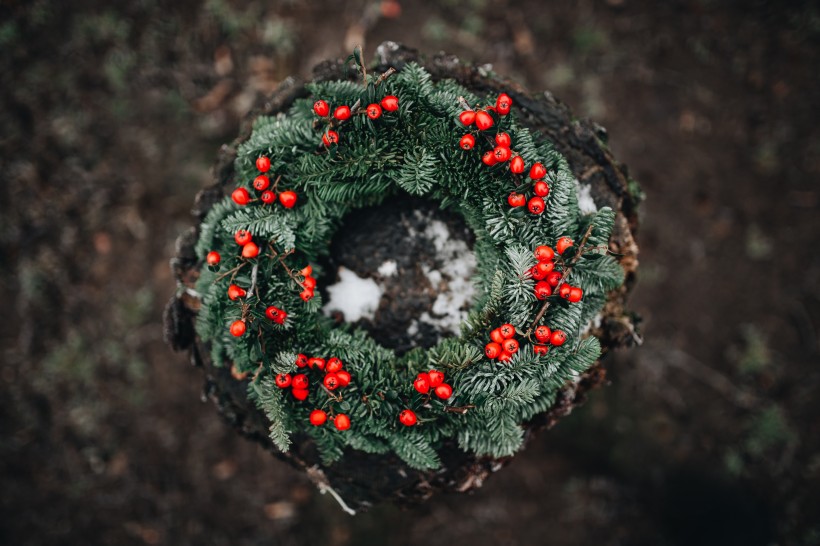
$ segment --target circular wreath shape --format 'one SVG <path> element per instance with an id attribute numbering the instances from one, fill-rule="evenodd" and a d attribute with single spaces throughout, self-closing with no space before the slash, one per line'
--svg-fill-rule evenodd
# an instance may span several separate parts
<path id="1" fill-rule="evenodd" d="M 185 338 L 185 317 L 196 326 L 195 360 L 206 360 L 221 380 L 211 381 L 212 393 L 235 424 L 305 470 L 324 489 L 340 489 L 348 504 L 358 508 L 386 496 L 411 497 L 448 475 L 446 488 L 465 490 L 480 484 L 487 471 L 522 448 L 533 423 L 557 417 L 556 408 L 569 406 L 601 354 L 601 335 L 606 345 L 616 345 L 601 320 L 615 315 L 606 306 L 623 299 L 625 276 L 635 268 L 611 237 L 619 216 L 613 207 L 597 206 L 554 143 L 522 122 L 530 113 L 515 100 L 521 91 L 471 89 L 456 79 L 435 77 L 421 64 L 403 59 L 366 71 L 357 53 L 340 66 L 352 67 L 343 78 L 318 79 L 306 84 L 272 115 L 259 115 L 220 178 L 230 183 L 218 189 L 224 196 L 206 204 L 193 249 L 196 255 L 177 262 L 177 274 L 186 287 L 171 304 L 173 338 Z M 348 217 L 365 207 L 409 196 L 428 199 L 461 216 L 475 235 L 476 274 L 472 280 L 477 295 L 458 336 L 446 337 L 431 349 L 418 348 L 401 355 L 381 345 L 360 328 L 337 324 L 322 313 L 321 265 L 333 236 Z M 266 424 L 268 438 L 259 438 L 259 420 Z"/>

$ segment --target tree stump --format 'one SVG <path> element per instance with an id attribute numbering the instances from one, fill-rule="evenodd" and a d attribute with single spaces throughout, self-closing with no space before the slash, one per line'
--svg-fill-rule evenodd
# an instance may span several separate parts
<path id="1" fill-rule="evenodd" d="M 233 189 L 233 167 L 237 146 L 250 135 L 251 121 L 258 115 L 269 115 L 284 111 L 298 98 L 309 95 L 302 82 L 289 78 L 244 122 L 240 137 L 230 145 L 222 145 L 214 170 L 215 182 L 197 195 L 193 211 L 198 223 L 178 239 L 172 266 L 179 288 L 167 305 L 165 315 L 166 340 L 177 351 L 187 350 L 192 363 L 205 373 L 204 392 L 231 427 L 260 444 L 277 457 L 306 472 L 322 491 L 331 491 L 348 511 L 355 512 L 384 500 L 415 504 L 441 491 L 467 492 L 480 487 L 489 474 L 503 467 L 509 459 L 480 458 L 461 451 L 453 440 L 439 449 L 442 469 L 423 472 L 409 468 L 395 455 L 374 455 L 348 450 L 341 462 L 324 468 L 309 437 L 294 435 L 291 450 L 282 454 L 269 440 L 267 418 L 246 395 L 247 380 L 241 381 L 232 377 L 229 365 L 217 366 L 210 359 L 208 350 L 195 334 L 194 325 L 199 304 L 193 289 L 201 266 L 194 252 L 199 224 L 213 205 Z M 587 187 L 597 207 L 608 206 L 618 213 L 610 244 L 627 276 L 623 288 L 611 293 L 600 322 L 592 331 L 600 338 L 604 351 L 639 343 L 635 316 L 626 309 L 625 300 L 634 282 L 638 249 L 634 239 L 640 190 L 606 147 L 607 131 L 592 122 L 575 119 L 567 107 L 547 93 L 533 95 L 518 85 L 444 53 L 426 60 L 415 51 L 389 41 L 377 47 L 378 73 L 393 67 L 399 70 L 411 60 L 423 65 L 435 80 L 451 78 L 478 94 L 508 93 L 512 97 L 522 124 L 547 136 L 567 159 L 581 186 Z M 371 245 L 333 244 L 329 265 L 351 264 L 361 276 L 373 273 L 372 249 L 392 244 L 398 260 L 416 260 L 412 245 L 395 245 L 396 239 L 409 235 L 394 228 L 375 231 L 368 225 L 368 218 L 402 213 L 400 209 L 373 209 L 342 230 L 344 241 L 369 239 Z M 585 400 L 587 392 L 605 381 L 605 370 L 600 361 L 576 382 L 565 385 L 552 408 L 525 424 L 527 441 L 540 429 L 548 428 Z M 386 320 L 364 325 L 377 340 L 400 351 L 407 348 L 402 336 L 408 313 L 419 313 L 418 298 L 406 298 L 407 306 L 416 301 L 417 308 L 393 308 Z M 357 79 L 358 74 L 342 61 L 327 61 L 314 68 L 314 80 Z M 410 208 L 427 209 L 448 223 L 459 220 L 426 204 L 411 202 Z M 427 346 L 436 343 L 436 332 L 416 343 Z"/>

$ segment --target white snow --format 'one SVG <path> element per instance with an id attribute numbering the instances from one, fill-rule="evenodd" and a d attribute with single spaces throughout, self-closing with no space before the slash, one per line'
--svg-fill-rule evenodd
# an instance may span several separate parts
<path id="1" fill-rule="evenodd" d="M 374 280 L 359 277 L 352 271 L 340 265 L 338 271 L 339 281 L 327 287 L 329 295 L 329 301 L 323 306 L 323 312 L 328 316 L 334 311 L 342 311 L 347 322 L 354 322 L 362 318 L 373 319 L 384 291 Z"/>
<path id="2" fill-rule="evenodd" d="M 575 181 L 576 184 L 578 201 L 579 208 L 582 214 L 589 214 L 597 212 L 598 209 L 591 195 L 591 185 L 581 185 L 577 179 Z"/>
<path id="3" fill-rule="evenodd" d="M 387 260 L 381 264 L 378 269 L 378 273 L 383 277 L 391 277 L 397 273 L 397 262 L 394 260 Z"/>

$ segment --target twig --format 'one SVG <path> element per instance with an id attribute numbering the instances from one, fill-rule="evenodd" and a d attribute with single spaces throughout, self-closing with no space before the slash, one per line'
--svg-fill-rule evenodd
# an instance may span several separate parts
<path id="1" fill-rule="evenodd" d="M 311 480 L 315 483 L 321 494 L 330 493 L 333 498 L 337 501 L 342 509 L 351 516 L 356 515 L 356 511 L 346 504 L 339 494 L 331 487 L 323 471 L 316 465 L 309 468 L 306 471 Z"/>
<path id="2" fill-rule="evenodd" d="M 259 264 L 257 261 L 253 266 L 251 276 L 251 285 L 249 291 L 251 293 L 256 293 L 257 300 L 260 300 L 257 283 Z"/>
<path id="3" fill-rule="evenodd" d="M 245 266 L 248 262 L 243 262 L 238 266 L 218 276 L 214 281 L 214 283 L 215 283 L 228 276 L 229 275 L 235 275 L 241 268 Z"/>
<path id="4" fill-rule="evenodd" d="M 469 404 L 464 406 L 459 407 L 451 406 L 445 406 L 443 411 L 447 413 L 466 414 L 470 409 L 474 409 L 476 406 L 472 404 Z"/>
<path id="5" fill-rule="evenodd" d="M 394 67 L 390 67 L 390 68 L 379 76 L 376 81 L 374 85 L 377 87 L 385 80 L 396 72 L 396 70 Z"/>
<path id="6" fill-rule="evenodd" d="M 473 109 L 462 95 L 457 98 L 459 104 L 463 109 L 464 110 L 469 111 L 473 111 Z"/>

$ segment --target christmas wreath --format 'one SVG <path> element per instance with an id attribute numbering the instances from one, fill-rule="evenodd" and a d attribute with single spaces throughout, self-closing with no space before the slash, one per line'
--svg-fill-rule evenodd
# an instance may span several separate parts
<path id="1" fill-rule="evenodd" d="M 270 440 L 283 452 L 302 438 L 311 437 L 325 466 L 335 463 L 353 450 L 400 459 L 414 469 L 437 469 L 441 464 L 438 451 L 443 442 L 455 442 L 465 453 L 496 458 L 513 455 L 524 444 L 524 423 L 553 407 L 562 388 L 578 379 L 601 355 L 599 340 L 590 333 L 610 294 L 624 283 L 624 270 L 608 249 L 616 213 L 608 207 L 581 212 L 578 183 L 567 162 L 550 141 L 520 123 L 517 107 L 507 93 L 476 94 L 450 78 L 434 81 L 423 67 L 412 62 L 377 74 L 367 72 L 357 53 L 350 60 L 360 72 L 359 81 L 339 80 L 307 83 L 308 95 L 294 100 L 286 111 L 256 119 L 250 136 L 239 145 L 233 166 L 233 193 L 213 205 L 200 226 L 195 254 L 202 264 L 194 290 L 187 290 L 199 302 L 195 333 L 209 347 L 211 362 L 228 367 L 269 421 Z M 428 350 L 417 348 L 400 356 L 375 342 L 364 330 L 337 324 L 321 312 L 320 261 L 345 217 L 364 207 L 409 195 L 430 199 L 462 216 L 475 235 L 476 274 L 472 281 L 478 294 L 458 336 L 446 338 Z"/>

